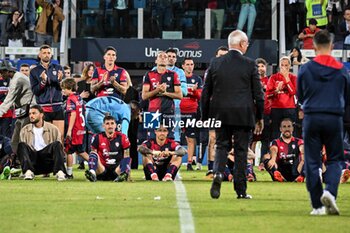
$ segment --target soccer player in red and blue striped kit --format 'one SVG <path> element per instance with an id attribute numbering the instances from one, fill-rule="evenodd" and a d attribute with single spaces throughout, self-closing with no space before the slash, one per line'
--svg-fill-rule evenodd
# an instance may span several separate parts
<path id="1" fill-rule="evenodd" d="M 304 151 L 303 140 L 295 137 L 293 137 L 293 123 L 291 119 L 285 118 L 287 119 L 283 119 L 280 125 L 281 137 L 272 141 L 270 148 L 270 153 L 263 156 L 263 162 L 267 171 L 268 171 L 274 181 L 282 182 L 286 181 L 290 181 L 303 182 L 305 177 L 303 172 L 304 158 Z"/>
<path id="2" fill-rule="evenodd" d="M 168 129 L 164 127 L 165 126 L 161 124 L 159 128 L 155 129 L 156 138 L 154 139 L 147 140 L 140 145 L 138 150 L 143 156 L 143 163 L 146 180 L 150 180 L 157 181 L 161 180 L 166 181 L 173 181 L 181 165 L 182 160 L 182 156 L 186 155 L 186 150 L 177 142 L 172 139 L 168 139 Z"/>
<path id="3" fill-rule="evenodd" d="M 105 132 L 98 133 L 92 138 L 91 147 L 91 151 L 89 155 L 89 163 L 88 161 L 89 169 L 85 173 L 86 178 L 92 182 L 96 182 L 98 180 L 113 180 L 116 182 L 122 182 L 127 180 L 130 174 L 130 169 L 131 159 L 129 156 L 129 151 L 130 143 L 127 136 L 120 132 L 116 131 L 117 124 L 115 119 L 113 116 L 107 115 L 103 121 L 103 125 Z"/>

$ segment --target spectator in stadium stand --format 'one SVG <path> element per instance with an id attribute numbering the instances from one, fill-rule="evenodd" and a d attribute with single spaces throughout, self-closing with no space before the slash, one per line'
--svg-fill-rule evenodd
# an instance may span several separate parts
<path id="1" fill-rule="evenodd" d="M 213 19 L 212 22 L 213 22 L 212 25 L 215 26 L 214 37 L 216 39 L 221 39 L 221 34 L 223 26 L 225 13 L 225 9 L 227 9 L 227 1 L 225 0 L 208 0 L 207 8 L 211 9 L 211 14 Z"/>
<path id="2" fill-rule="evenodd" d="M 177 73 L 166 68 L 167 63 L 168 65 L 168 57 L 167 53 L 163 51 L 159 51 L 155 61 L 156 65 L 156 69 L 150 71 L 145 74 L 143 82 L 142 95 L 142 100 L 149 100 L 148 112 L 155 113 L 158 111 L 161 115 L 161 123 L 163 119 L 168 119 L 170 124 L 174 119 L 175 108 L 174 103 L 174 99 L 182 99 L 183 95 L 181 89 L 179 77 Z M 170 132 L 169 137 L 173 138 L 172 132 Z M 170 126 L 167 130 L 172 131 Z"/>
<path id="3" fill-rule="evenodd" d="M 259 170 L 264 170 L 264 165 L 262 160 L 263 156 L 269 152 L 269 146 L 271 135 L 270 119 L 271 107 L 271 100 L 267 98 L 266 92 L 268 80 L 269 80 L 268 76 L 266 75 L 267 63 L 265 59 L 261 58 L 257 58 L 256 63 L 258 67 L 258 71 L 263 89 L 264 93 L 264 110 L 263 114 L 264 124 L 264 128 L 262 133 L 259 139 L 261 142 L 261 152 L 260 159 Z"/>
<path id="4" fill-rule="evenodd" d="M 155 139 L 146 140 L 139 146 L 138 150 L 143 156 L 143 163 L 145 176 L 146 180 L 150 180 L 157 181 L 161 180 L 164 181 L 172 181 L 174 180 L 182 162 L 182 157 L 186 154 L 186 150 L 177 142 L 172 139 L 168 138 L 168 129 L 163 126 L 165 125 L 160 125 L 160 127 L 154 130 L 156 135 Z"/>
<path id="5" fill-rule="evenodd" d="M 271 102 L 271 126 L 272 134 L 271 138 L 278 138 L 280 134 L 280 124 L 282 119 L 286 118 L 290 118 L 294 123 L 296 120 L 296 106 L 295 102 L 296 86 L 296 76 L 290 72 L 291 62 L 288 56 L 283 56 L 280 60 L 279 66 L 280 70 L 278 73 L 271 75 L 267 84 L 267 88 L 266 93 L 267 97 Z"/>
<path id="6" fill-rule="evenodd" d="M 199 161 L 202 162 L 203 157 L 204 159 L 205 149 L 206 145 L 208 145 L 208 170 L 206 174 L 207 178 L 212 178 L 213 174 L 213 168 L 215 156 L 215 146 L 216 142 L 215 129 L 209 129 L 202 128 L 200 131 L 200 142 L 201 140 L 200 147 L 200 152 L 198 156 L 200 156 L 200 157 Z M 223 56 L 228 53 L 229 49 L 225 46 L 221 46 L 216 50 L 215 57 L 219 57 Z M 204 75 L 203 82 L 204 84 L 207 73 L 208 69 L 207 69 Z M 197 166 L 197 170 L 200 170 L 200 167 Z"/>
<path id="7" fill-rule="evenodd" d="M 42 7 L 42 11 L 37 22 L 35 30 L 37 36 L 35 46 L 39 47 L 44 44 L 52 45 L 53 42 L 56 43 L 58 42 L 59 32 L 59 25 L 65 18 L 63 11 L 61 7 L 61 0 L 55 0 L 51 1 L 43 0 L 36 0 L 37 4 Z"/>
<path id="8" fill-rule="evenodd" d="M 8 41 L 8 46 L 11 47 L 23 47 L 24 43 L 25 21 L 24 23 L 23 14 L 18 10 L 16 10 L 12 12 L 11 16 L 11 20 L 7 20 L 6 30 Z"/>
<path id="9" fill-rule="evenodd" d="M 63 69 L 60 65 L 51 63 L 52 53 L 52 48 L 48 45 L 42 45 L 40 48 L 39 55 L 40 63 L 34 68 L 30 72 L 30 80 L 33 93 L 34 93 L 37 104 L 41 106 L 43 109 L 46 121 L 51 123 L 55 125 L 60 131 L 62 138 L 64 134 L 64 122 L 63 101 L 60 83 L 62 80 L 64 75 L 63 73 Z"/>
<path id="10" fill-rule="evenodd" d="M 343 125 L 345 106 L 349 99 L 350 82 L 350 78 L 347 70 L 342 63 L 337 61 L 331 54 L 333 46 L 333 42 L 331 34 L 327 30 L 323 30 L 315 34 L 314 41 L 316 56 L 313 60 L 302 66 L 298 73 L 298 99 L 301 104 L 304 111 L 303 129 L 303 133 L 305 156 L 305 168 L 307 188 L 309 192 L 313 209 L 310 215 L 322 215 L 326 214 L 335 215 L 339 215 L 339 210 L 336 204 L 337 193 L 342 170 L 342 163 L 344 163 L 343 135 L 344 129 Z M 321 180 L 319 175 L 319 171 L 321 164 L 321 158 L 318 152 L 322 150 L 322 145 L 325 145 L 327 157 L 326 163 L 327 169 L 324 175 L 325 189 L 323 189 Z"/>
<path id="11" fill-rule="evenodd" d="M 292 63 L 292 65 L 296 65 L 299 66 L 304 64 L 309 61 L 309 59 L 303 55 L 301 51 L 298 47 L 294 47 L 291 51 L 290 55 L 290 59 Z"/>
<path id="12" fill-rule="evenodd" d="M 318 28 L 317 27 L 317 20 L 312 18 L 312 19 L 309 20 L 309 26 L 304 29 L 299 35 L 298 38 L 303 41 L 303 49 L 313 49 L 313 38 L 316 33 L 321 30 Z"/>
<path id="13" fill-rule="evenodd" d="M 7 22 L 9 18 L 13 11 L 17 9 L 22 10 L 20 9 L 21 5 L 20 0 L 7 0 L 5 1 L 1 1 L 0 4 L 0 37 L 1 35 L 0 41 L 0 45 L 3 46 L 7 46 L 8 44 L 8 40 L 6 30 Z"/>
<path id="14" fill-rule="evenodd" d="M 128 38 L 130 36 L 129 33 L 129 24 L 130 18 L 129 12 L 131 1 L 129 0 L 115 0 L 113 10 L 115 21 L 115 29 L 117 34 L 115 35 L 118 37 Z"/>
<path id="15" fill-rule="evenodd" d="M 320 29 L 326 29 L 328 22 L 326 9 L 327 7 L 328 1 L 322 0 L 305 0 L 306 16 L 306 21 L 307 25 L 305 26 L 309 26 L 309 20 L 312 19 L 317 19 L 317 24 Z"/>
<path id="16" fill-rule="evenodd" d="M 198 103 L 200 99 L 201 95 L 202 87 L 202 81 L 201 77 L 193 73 L 194 67 L 194 62 L 192 58 L 185 58 L 182 64 L 182 68 L 184 69 L 187 81 L 187 87 L 188 91 L 187 96 L 183 97 L 180 103 L 181 117 L 184 122 L 195 120 L 199 120 L 198 111 L 199 104 Z M 182 129 L 185 134 L 188 148 L 187 149 L 188 153 L 187 170 L 193 171 L 192 163 L 193 157 L 196 156 L 196 145 L 197 145 L 196 141 L 198 130 L 195 126 L 193 127 L 188 125 Z"/>
<path id="17" fill-rule="evenodd" d="M 91 91 L 91 85 L 95 67 L 93 64 L 89 64 L 84 68 L 82 74 L 81 79 L 82 80 L 77 83 L 78 88 L 77 91 L 83 99 L 86 103 L 87 102 L 95 97 L 95 96 Z"/>
<path id="18" fill-rule="evenodd" d="M 66 180 L 66 169 L 64 163 L 64 152 L 59 129 L 54 125 L 48 122 L 44 121 L 44 111 L 40 105 L 35 105 L 30 107 L 29 113 L 30 123 L 22 128 L 20 135 L 20 140 L 18 147 L 17 155 L 20 161 L 25 180 L 33 180 L 35 175 L 42 174 L 47 174 L 53 172 L 56 176 L 58 181 L 62 181 Z"/>
<path id="19" fill-rule="evenodd" d="M 128 73 L 124 68 L 119 67 L 115 64 L 117 57 L 117 52 L 115 48 L 111 46 L 105 47 L 104 53 L 103 60 L 104 58 L 104 63 L 101 67 L 97 67 L 94 72 L 91 85 L 91 92 L 95 94 L 97 97 L 104 96 L 113 96 L 121 99 L 122 95 L 126 93 L 128 87 L 127 83 L 127 79 Z"/>
<path id="20" fill-rule="evenodd" d="M 35 1 L 36 0 L 23 0 L 23 12 L 25 19 L 26 25 L 27 23 L 26 28 L 31 31 L 34 31 L 35 27 L 36 16 Z"/>
<path id="21" fill-rule="evenodd" d="M 257 15 L 255 6 L 256 0 L 240 0 L 241 4 L 241 7 L 238 22 L 237 29 L 242 30 L 243 30 L 244 26 L 246 23 L 247 21 L 247 35 L 250 40 L 251 37 L 253 32 L 256 15 Z"/>
<path id="22" fill-rule="evenodd" d="M 171 49 L 166 50 L 166 52 L 168 56 L 168 60 L 167 69 L 176 72 L 179 78 L 181 85 L 182 96 L 187 96 L 187 82 L 185 74 L 183 70 L 184 69 L 179 68 L 175 66 L 177 59 L 177 52 L 175 49 L 169 48 Z M 174 99 L 175 107 L 175 121 L 177 121 L 177 122 L 181 119 L 180 114 L 180 100 L 178 99 Z M 180 127 L 176 126 L 175 128 L 174 135 L 176 141 L 180 142 L 181 140 L 181 136 Z"/>
<path id="23" fill-rule="evenodd" d="M 67 155 L 66 165 L 67 165 L 67 179 L 73 179 L 73 153 L 75 153 L 87 161 L 89 157 L 87 153 L 85 152 L 84 141 L 86 131 L 85 127 L 84 104 L 82 99 L 79 94 L 75 93 L 76 89 L 76 81 L 72 78 L 66 78 L 61 82 L 61 86 L 63 95 L 67 97 L 65 113 L 66 115 L 65 119 L 67 120 L 67 131 L 64 142 Z"/>
<path id="24" fill-rule="evenodd" d="M 270 153 L 263 156 L 263 162 L 273 181 L 283 182 L 288 181 L 304 182 L 304 178 L 305 176 L 303 172 L 304 160 L 304 151 L 303 140 L 298 138 L 293 137 L 293 122 L 287 118 L 282 120 L 280 127 L 281 135 L 279 138 L 273 140 L 270 147 Z"/>
<path id="25" fill-rule="evenodd" d="M 263 118 L 264 96 L 262 88 L 255 63 L 256 62 L 242 55 L 247 51 L 249 43 L 247 35 L 243 32 L 239 30 L 235 30 L 228 35 L 228 43 L 230 50 L 227 54 L 221 57 L 213 59 L 210 64 L 201 97 L 202 117 L 203 121 L 213 118 L 221 122 L 221 127 L 216 129 L 216 150 L 214 166 L 214 176 L 210 192 L 211 197 L 215 199 L 219 198 L 224 169 L 227 162 L 227 156 L 233 146 L 235 153 L 234 188 L 238 199 L 251 199 L 252 197 L 246 193 L 247 188 L 246 177 L 247 157 L 249 138 L 255 125 L 254 133 L 261 134 L 263 127 Z M 232 145 L 232 136 L 235 139 Z"/>
<path id="26" fill-rule="evenodd" d="M 30 77 L 30 66 L 28 64 L 24 63 L 22 65 L 21 63 L 20 69 L 20 73 L 24 74 L 25 76 Z"/>
<path id="27" fill-rule="evenodd" d="M 19 72 L 16 72 L 16 69 L 7 61 L 3 61 L 0 65 L 0 72 L 2 77 L 6 80 L 11 80 L 9 86 L 8 93 L 0 106 L 0 117 L 7 113 L 9 109 L 13 106 L 15 111 L 16 119 L 15 125 L 12 136 L 11 142 L 12 150 L 16 153 L 20 135 L 20 131 L 25 125 L 29 123 L 28 110 L 30 104 L 35 104 L 36 102 L 35 98 L 33 98 L 33 91 L 32 93 L 30 82 L 28 77 Z"/>
<path id="28" fill-rule="evenodd" d="M 102 132 L 95 135 L 94 136 L 91 143 L 91 151 L 89 155 L 89 170 L 86 170 L 85 174 L 86 178 L 92 182 L 96 182 L 98 180 L 112 180 L 115 182 L 122 182 L 128 180 L 130 173 L 130 167 L 131 159 L 129 156 L 129 151 L 130 143 L 126 135 L 116 130 L 117 125 L 114 116 L 107 115 L 103 121 L 103 126 L 106 132 Z"/>
<path id="29" fill-rule="evenodd" d="M 350 7 L 348 7 L 344 10 L 343 17 L 344 19 L 339 25 L 338 31 L 341 36 L 343 37 L 343 41 L 347 46 L 348 49 L 350 45 Z"/>

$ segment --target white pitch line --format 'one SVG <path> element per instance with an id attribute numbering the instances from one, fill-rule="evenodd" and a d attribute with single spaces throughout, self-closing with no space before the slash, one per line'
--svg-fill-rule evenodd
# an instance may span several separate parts
<path id="1" fill-rule="evenodd" d="M 180 223 L 181 233 L 195 233 L 195 228 L 191 209 L 190 205 L 188 201 L 185 187 L 182 182 L 181 180 L 174 181 L 176 192 L 177 205 L 179 212 L 179 217 Z"/>

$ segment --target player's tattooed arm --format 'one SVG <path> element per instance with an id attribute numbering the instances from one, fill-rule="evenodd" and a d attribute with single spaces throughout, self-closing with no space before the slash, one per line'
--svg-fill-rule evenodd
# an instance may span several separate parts
<path id="1" fill-rule="evenodd" d="M 138 151 L 144 156 L 146 156 L 150 154 L 153 154 L 153 151 L 145 146 L 141 145 L 138 147 Z"/>
<path id="2" fill-rule="evenodd" d="M 182 157 L 183 156 L 187 153 L 186 149 L 180 146 L 180 147 L 171 154 Z"/>

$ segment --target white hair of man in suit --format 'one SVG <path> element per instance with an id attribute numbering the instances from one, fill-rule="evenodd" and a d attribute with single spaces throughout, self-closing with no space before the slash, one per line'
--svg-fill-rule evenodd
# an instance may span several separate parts
<path id="1" fill-rule="evenodd" d="M 232 49 L 239 50 L 243 55 L 246 52 L 249 45 L 248 37 L 247 36 L 243 31 L 239 30 L 234 30 L 236 31 L 231 32 L 228 37 L 228 44 L 230 49 Z"/>

